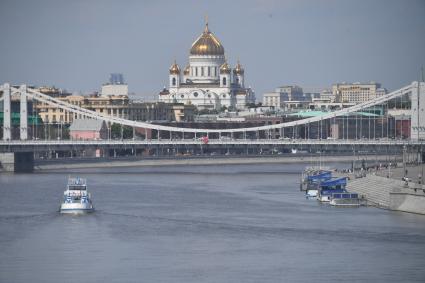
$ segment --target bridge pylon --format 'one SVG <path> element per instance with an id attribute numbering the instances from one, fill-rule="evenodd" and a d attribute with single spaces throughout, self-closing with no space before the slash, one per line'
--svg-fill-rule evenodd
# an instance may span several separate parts
<path id="1" fill-rule="evenodd" d="M 6 83 L 2 86 L 3 92 L 3 140 L 8 141 L 12 140 L 11 139 L 11 91 L 10 84 Z"/>
<path id="2" fill-rule="evenodd" d="M 421 140 L 425 139 L 425 82 L 413 82 L 411 86 L 411 98 L 412 96 L 411 103 L 412 103 L 411 108 L 411 139 L 416 140 Z"/>
<path id="3" fill-rule="evenodd" d="M 27 140 L 28 138 L 28 114 L 27 107 L 28 109 L 27 102 L 27 89 L 26 85 L 21 85 L 20 89 L 20 139 L 23 140 Z"/>

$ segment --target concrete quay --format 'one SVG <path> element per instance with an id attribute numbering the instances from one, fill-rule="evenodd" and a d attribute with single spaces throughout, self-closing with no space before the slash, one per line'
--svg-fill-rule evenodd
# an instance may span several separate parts
<path id="1" fill-rule="evenodd" d="M 404 168 L 393 168 L 390 170 L 381 170 L 371 173 L 366 174 L 364 177 L 356 178 L 351 175 L 346 190 L 358 193 L 366 198 L 369 206 L 370 204 L 379 208 L 425 215 L 425 186 L 417 181 L 418 173 L 423 171 L 422 165 L 405 167 L 409 173 L 410 172 L 409 182 L 401 180 L 404 175 Z M 416 180 L 412 177 L 416 174 Z"/>

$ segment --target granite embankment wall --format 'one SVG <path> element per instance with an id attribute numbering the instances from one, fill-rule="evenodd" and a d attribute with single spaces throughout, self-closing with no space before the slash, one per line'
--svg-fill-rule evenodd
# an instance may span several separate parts
<path id="1" fill-rule="evenodd" d="M 31 152 L 19 152 L 13 153 L 0 153 L 0 172 L 7 172 L 28 173 L 33 172 L 34 166 L 34 154 Z"/>
<path id="2" fill-rule="evenodd" d="M 358 193 L 366 197 L 369 205 L 373 205 L 380 208 L 415 213 L 425 215 L 425 192 L 424 194 L 425 187 L 417 184 L 411 183 L 407 184 L 403 181 L 369 174 L 364 177 L 350 180 L 347 186 L 347 190 Z"/>
<path id="3" fill-rule="evenodd" d="M 425 187 L 419 188 L 404 188 L 398 192 L 394 192 L 390 193 L 390 198 L 391 202 L 389 208 L 401 211 L 408 212 L 424 214 L 425 216 Z"/>

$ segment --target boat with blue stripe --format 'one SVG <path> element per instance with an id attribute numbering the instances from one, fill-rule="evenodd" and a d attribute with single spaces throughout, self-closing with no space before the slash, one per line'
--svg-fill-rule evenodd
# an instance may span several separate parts
<path id="1" fill-rule="evenodd" d="M 320 183 L 320 187 L 317 199 L 322 202 L 330 202 L 332 197 L 332 194 L 337 193 L 346 193 L 347 178 L 345 177 L 340 177 L 342 178 L 329 179 L 331 180 L 324 181 Z"/>
<path id="2" fill-rule="evenodd" d="M 87 184 L 86 179 L 81 178 L 77 177 L 78 178 L 69 178 L 68 180 L 67 189 L 64 191 L 63 200 L 60 207 L 60 213 L 66 213 L 77 214 L 81 213 L 94 212 L 94 207 L 92 201 L 91 194 L 87 192 Z"/>
<path id="3" fill-rule="evenodd" d="M 325 181 L 330 180 L 332 177 L 332 172 L 329 170 L 318 169 L 320 170 L 309 170 L 304 172 L 302 178 L 301 184 L 300 186 L 300 190 L 306 192 L 306 198 L 316 198 L 318 194 L 320 186 L 321 183 Z"/>

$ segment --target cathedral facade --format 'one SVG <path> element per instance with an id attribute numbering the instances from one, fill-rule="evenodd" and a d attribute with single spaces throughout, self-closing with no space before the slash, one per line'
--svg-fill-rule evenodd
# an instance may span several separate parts
<path id="1" fill-rule="evenodd" d="M 207 22 L 203 32 L 195 41 L 190 49 L 189 62 L 182 72 L 178 64 L 174 61 L 169 70 L 169 89 L 165 89 L 159 93 L 159 101 L 173 103 L 181 103 L 194 105 L 199 109 L 214 109 L 219 110 L 224 107 L 228 109 L 238 110 L 245 109 L 248 103 L 255 103 L 255 95 L 251 88 L 246 88 L 244 80 L 244 70 L 239 61 L 233 69 L 229 65 L 226 60 L 224 48 L 220 42 L 209 29 Z"/>

